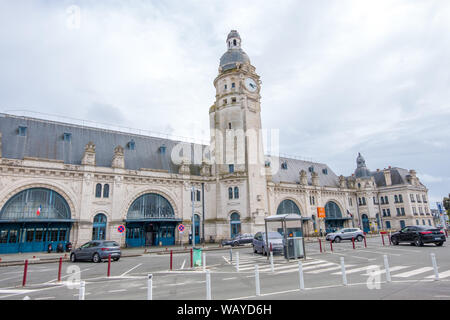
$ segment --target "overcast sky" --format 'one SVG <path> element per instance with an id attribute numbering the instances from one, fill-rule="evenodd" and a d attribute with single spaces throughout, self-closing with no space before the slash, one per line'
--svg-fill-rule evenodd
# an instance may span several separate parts
<path id="1" fill-rule="evenodd" d="M 217 75 L 220 56 L 226 51 L 225 38 L 231 29 L 238 29 L 242 39 L 242 45 L 262 79 L 262 125 L 269 129 L 280 129 L 281 152 L 313 159 L 329 165 L 337 174 L 350 175 L 355 171 L 357 152 L 363 153 L 369 169 L 374 170 L 394 166 L 416 170 L 421 180 L 428 188 L 432 206 L 450 191 L 450 1 L 414 0 L 367 1 L 336 0 L 226 1 L 200 0 L 112 1 L 26 1 L 0 0 L 0 112 L 23 110 L 59 115 L 207 140 L 209 136 L 208 110 L 215 100 L 214 79 Z"/>

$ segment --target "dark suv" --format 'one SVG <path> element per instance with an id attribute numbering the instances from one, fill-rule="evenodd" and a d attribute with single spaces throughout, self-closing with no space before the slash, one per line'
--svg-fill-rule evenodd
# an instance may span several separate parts
<path id="1" fill-rule="evenodd" d="M 426 226 L 407 226 L 402 229 L 398 232 L 391 235 L 391 240 L 394 245 L 404 242 L 414 244 L 417 246 L 422 246 L 426 243 L 434 243 L 438 246 L 442 246 L 445 241 L 446 241 L 446 237 L 443 231 L 437 228 L 430 227 Z"/>
<path id="2" fill-rule="evenodd" d="M 93 240 L 72 251 L 70 258 L 73 263 L 79 260 L 85 260 L 92 261 L 97 263 L 102 261 L 102 259 L 108 259 L 109 255 L 111 255 L 111 257 L 114 261 L 118 261 L 121 256 L 121 252 L 120 247 L 118 243 L 114 241 L 104 240 Z"/>

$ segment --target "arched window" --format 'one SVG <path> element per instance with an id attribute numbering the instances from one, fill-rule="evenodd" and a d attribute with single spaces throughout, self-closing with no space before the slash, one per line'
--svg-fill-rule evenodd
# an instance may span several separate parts
<path id="1" fill-rule="evenodd" d="M 230 187 L 228 189 L 228 195 L 230 200 L 233 199 L 233 189 L 234 188 Z"/>
<path id="2" fill-rule="evenodd" d="M 142 196 L 135 200 L 128 210 L 127 219 L 135 219 L 158 218 L 174 218 L 174 211 L 171 205 L 168 200 L 159 194 L 149 193 Z"/>
<path id="3" fill-rule="evenodd" d="M 325 205 L 325 208 L 326 218 L 342 218 L 342 214 L 340 209 L 338 205 L 335 202 L 331 201 Z"/>
<path id="4" fill-rule="evenodd" d="M 298 207 L 295 203 L 294 201 L 287 199 L 283 201 L 282 201 L 278 207 L 277 211 L 277 215 L 284 214 L 296 214 L 301 215 L 300 209 Z"/>
<path id="5" fill-rule="evenodd" d="M 95 197 L 97 198 L 101 198 L 102 194 L 102 186 L 100 183 L 96 185 Z"/>
<path id="6" fill-rule="evenodd" d="M 234 197 L 235 199 L 239 199 L 239 189 L 240 188 L 236 187 L 234 189 Z"/>
<path id="7" fill-rule="evenodd" d="M 109 198 L 109 184 L 105 184 L 103 188 L 103 198 Z"/>
<path id="8" fill-rule="evenodd" d="M 230 219 L 231 233 L 231 237 L 233 237 L 240 234 L 241 232 L 241 228 L 240 215 L 236 212 L 235 212 L 231 214 Z"/>
<path id="9" fill-rule="evenodd" d="M 105 240 L 106 238 L 106 225 L 107 219 L 106 215 L 102 214 L 97 214 L 94 218 L 93 225 L 92 240 Z"/>

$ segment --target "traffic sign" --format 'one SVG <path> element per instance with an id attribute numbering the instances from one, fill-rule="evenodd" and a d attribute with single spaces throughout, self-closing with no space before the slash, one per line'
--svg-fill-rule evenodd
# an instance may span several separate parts
<path id="1" fill-rule="evenodd" d="M 326 218 L 325 208 L 323 207 L 317 207 L 317 210 L 318 218 Z"/>
<path id="2" fill-rule="evenodd" d="M 125 226 L 124 225 L 120 225 L 117 230 L 118 230 L 119 233 L 123 233 L 125 230 Z"/>
<path id="3" fill-rule="evenodd" d="M 185 228 L 183 224 L 180 224 L 178 227 L 179 232 L 182 233 L 183 232 Z"/>

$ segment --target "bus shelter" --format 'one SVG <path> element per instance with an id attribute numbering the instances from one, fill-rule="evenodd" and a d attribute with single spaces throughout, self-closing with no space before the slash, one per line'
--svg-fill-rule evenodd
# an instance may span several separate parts
<path id="1" fill-rule="evenodd" d="M 303 225 L 304 218 L 297 214 L 282 214 L 280 215 L 274 215 L 265 218 L 265 229 L 266 243 L 269 244 L 268 232 L 278 232 L 283 235 L 284 255 L 287 260 L 294 259 L 306 258 L 305 244 L 303 234 L 304 234 Z"/>

